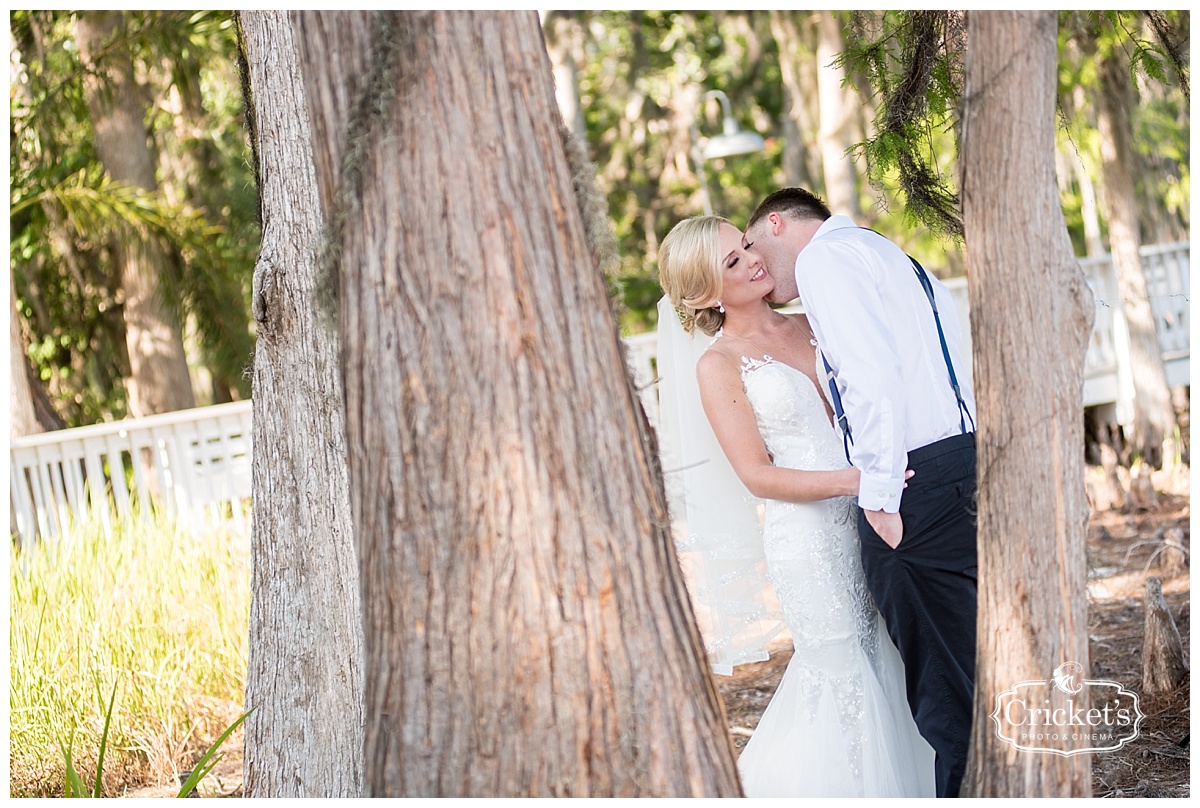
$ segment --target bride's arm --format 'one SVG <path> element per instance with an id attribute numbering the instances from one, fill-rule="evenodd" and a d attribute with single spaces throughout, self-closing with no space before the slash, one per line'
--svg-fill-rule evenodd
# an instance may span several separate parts
<path id="1" fill-rule="evenodd" d="M 744 392 L 739 368 L 733 359 L 715 350 L 709 350 L 700 357 L 696 369 L 702 405 L 715 435 L 735 472 L 750 493 L 759 498 L 795 502 L 810 502 L 838 496 L 855 496 L 859 486 L 859 471 L 853 467 L 836 471 L 816 471 L 791 469 L 774 466 L 758 429 L 752 408 Z"/>

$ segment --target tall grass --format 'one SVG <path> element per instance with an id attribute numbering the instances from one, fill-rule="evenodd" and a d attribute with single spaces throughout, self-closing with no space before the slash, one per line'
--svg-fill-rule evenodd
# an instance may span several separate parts
<path id="1" fill-rule="evenodd" d="M 241 714 L 244 697 L 249 589 L 249 540 L 232 532 L 211 529 L 192 534 L 164 520 L 121 522 L 107 538 L 98 526 L 78 529 L 72 539 L 39 543 L 29 551 L 12 551 L 10 578 L 10 796 L 55 796 L 63 794 L 65 768 L 61 748 L 72 742 L 75 766 L 94 770 L 109 696 L 116 687 L 102 793 L 114 796 L 136 786 L 170 780 L 178 771 L 192 768 L 196 758 Z"/>

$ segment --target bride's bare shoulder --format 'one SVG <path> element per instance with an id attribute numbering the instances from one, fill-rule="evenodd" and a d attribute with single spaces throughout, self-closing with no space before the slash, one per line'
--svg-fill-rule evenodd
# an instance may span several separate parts
<path id="1" fill-rule="evenodd" d="M 733 347 L 727 341 L 719 339 L 714 342 L 702 353 L 697 362 L 697 374 L 699 378 L 724 376 L 731 373 L 737 375 L 740 359 Z"/>

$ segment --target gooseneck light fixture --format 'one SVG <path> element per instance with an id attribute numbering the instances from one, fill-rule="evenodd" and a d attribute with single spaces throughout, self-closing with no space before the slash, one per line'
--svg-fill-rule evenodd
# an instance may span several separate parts
<path id="1" fill-rule="evenodd" d="M 716 97 L 721 103 L 723 111 L 722 133 L 707 139 L 701 145 L 697 121 L 698 115 L 693 118 L 691 129 L 693 144 L 692 156 L 697 166 L 700 182 L 705 213 L 709 215 L 713 214 L 708 188 L 704 161 L 709 160 L 756 152 L 762 150 L 765 145 L 763 138 L 755 132 L 742 130 L 732 115 L 729 99 L 722 90 L 710 90 L 705 93 L 701 102 L 701 108 L 711 97 Z"/>

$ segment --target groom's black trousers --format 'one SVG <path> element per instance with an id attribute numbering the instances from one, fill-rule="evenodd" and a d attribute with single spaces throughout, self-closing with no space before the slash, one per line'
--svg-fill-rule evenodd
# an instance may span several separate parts
<path id="1" fill-rule="evenodd" d="M 859 520 L 862 561 L 868 586 L 905 664 L 908 700 L 918 728 L 936 752 L 935 774 L 938 797 L 957 796 L 966 765 L 973 705 L 977 596 L 976 499 L 976 459 L 974 433 L 948 438 L 909 452 L 909 468 L 916 472 L 902 495 L 900 512 L 904 528 L 900 545 L 894 551 L 877 535 L 860 511 Z"/>

